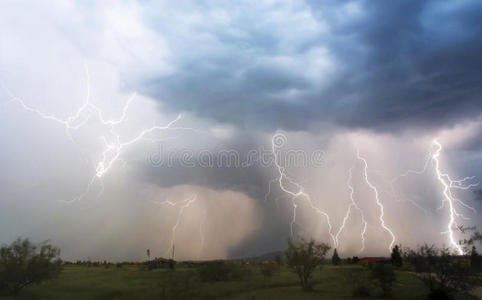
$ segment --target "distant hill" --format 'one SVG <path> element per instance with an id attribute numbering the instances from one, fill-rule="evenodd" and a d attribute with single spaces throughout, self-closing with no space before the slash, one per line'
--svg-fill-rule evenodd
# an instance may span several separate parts
<path id="1" fill-rule="evenodd" d="M 243 258 L 246 260 L 255 261 L 270 261 L 275 260 L 275 258 L 278 254 L 282 259 L 284 255 L 284 251 L 273 251 L 275 252 L 271 252 L 260 255 L 259 256 Z"/>

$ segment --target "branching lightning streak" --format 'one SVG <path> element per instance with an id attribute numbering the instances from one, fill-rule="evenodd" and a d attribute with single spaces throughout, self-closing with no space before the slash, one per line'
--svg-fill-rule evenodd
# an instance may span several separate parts
<path id="1" fill-rule="evenodd" d="M 101 153 L 98 161 L 95 165 L 95 171 L 93 176 L 88 183 L 84 192 L 70 201 L 64 202 L 73 202 L 81 199 L 89 193 L 94 182 L 98 179 L 102 183 L 101 179 L 111 168 L 115 163 L 121 161 L 125 163 L 120 157 L 122 150 L 128 146 L 136 143 L 154 131 L 169 130 L 180 130 L 178 129 L 188 130 L 192 128 L 176 127 L 172 126 L 182 118 L 180 114 L 173 120 L 162 126 L 157 125 L 144 129 L 133 138 L 125 141 L 121 141 L 121 135 L 115 132 L 115 126 L 119 125 L 127 119 L 127 112 L 131 103 L 135 98 L 135 93 L 130 97 L 123 107 L 121 116 L 116 120 L 106 120 L 101 109 L 90 101 L 91 96 L 90 75 L 86 66 L 85 68 L 87 83 L 85 101 L 74 114 L 64 119 L 43 112 L 35 108 L 29 106 L 21 99 L 16 96 L 2 84 L 2 87 L 11 98 L 7 103 L 14 102 L 18 103 L 25 110 L 36 114 L 43 119 L 54 121 L 64 126 L 66 134 L 71 141 L 76 144 L 72 135 L 72 130 L 77 130 L 87 123 L 91 117 L 96 116 L 101 124 L 109 127 L 110 137 L 100 136 L 105 148 Z"/>
<path id="2" fill-rule="evenodd" d="M 375 197 L 376 202 L 380 209 L 380 213 L 379 217 L 380 223 L 383 229 L 389 233 L 391 237 L 391 241 L 389 247 L 388 247 L 390 252 L 391 251 L 396 239 L 396 238 L 392 231 L 385 225 L 384 216 L 384 207 L 379 198 L 379 194 L 377 188 L 369 181 L 368 176 L 368 165 L 366 159 L 361 156 L 359 150 L 357 150 L 357 158 L 364 163 L 364 177 L 365 181 L 369 187 L 374 191 Z"/>
<path id="3" fill-rule="evenodd" d="M 310 195 L 305 192 L 303 186 L 296 182 L 291 179 L 286 173 L 284 167 L 280 165 L 279 158 L 277 151 L 277 148 L 280 148 L 282 144 L 277 139 L 285 140 L 287 138 L 281 134 L 277 134 L 272 137 L 272 152 L 274 156 L 274 162 L 278 172 L 279 176 L 277 179 L 280 189 L 285 193 L 291 196 L 291 200 L 293 205 L 293 217 L 291 223 L 291 234 L 293 237 L 293 227 L 296 222 L 296 216 L 297 204 L 295 200 L 298 198 L 302 198 L 306 199 L 310 208 L 319 214 L 325 217 L 329 228 L 329 234 L 333 241 L 334 245 L 336 245 L 336 241 L 335 236 L 332 232 L 332 227 L 329 215 L 325 212 L 315 206 L 311 199 Z M 293 191 L 286 187 L 284 183 L 286 181 L 295 187 L 296 187 L 296 191 Z"/>
<path id="4" fill-rule="evenodd" d="M 348 179 L 346 183 L 348 188 L 350 192 L 349 193 L 351 202 L 349 206 L 348 207 L 346 214 L 344 218 L 341 226 L 335 236 L 336 240 L 336 247 L 340 246 L 339 245 L 339 236 L 343 230 L 351 212 L 352 207 L 353 207 L 359 211 L 362 219 L 363 227 L 361 235 L 362 246 L 359 252 L 363 252 L 365 247 L 365 235 L 367 227 L 367 223 L 362 209 L 358 206 L 354 199 L 354 189 L 351 183 L 352 179 L 352 168 L 350 168 L 348 173 L 349 173 Z"/>
<path id="5" fill-rule="evenodd" d="M 180 209 L 178 215 L 177 220 L 175 224 L 172 229 L 172 234 L 171 243 L 169 249 L 167 250 L 167 254 L 174 249 L 174 244 L 176 236 L 176 231 L 178 226 L 179 226 L 184 210 L 190 206 L 191 204 L 197 200 L 197 194 L 188 200 L 186 202 Z"/>
<path id="6" fill-rule="evenodd" d="M 171 231 L 171 239 L 169 248 L 166 251 L 166 255 L 170 255 L 168 254 L 173 250 L 176 237 L 176 231 L 179 225 L 180 225 L 181 219 L 184 213 L 184 210 L 190 206 L 193 203 L 197 201 L 197 194 L 181 202 L 185 203 L 179 208 L 179 211 L 177 217 L 176 222 L 172 228 Z M 153 201 L 152 202 L 159 205 L 167 204 L 174 207 L 179 203 L 167 200 L 161 202 Z"/>
<path id="7" fill-rule="evenodd" d="M 471 188 L 479 185 L 479 183 L 473 183 L 465 184 L 465 182 L 476 179 L 474 176 L 468 177 L 458 180 L 451 179 L 449 175 L 441 171 L 439 158 L 443 147 L 437 140 L 433 140 L 433 145 L 436 147 L 430 151 L 428 158 L 424 165 L 423 169 L 417 171 L 409 170 L 392 180 L 392 183 L 402 177 L 412 174 L 420 175 L 426 172 L 427 169 L 430 162 L 433 163 L 437 179 L 442 186 L 443 199 L 440 206 L 437 210 L 443 209 L 445 207 L 445 203 L 448 203 L 449 216 L 449 220 L 447 224 L 447 231 L 442 233 L 447 233 L 449 236 L 449 240 L 452 247 L 456 250 L 458 254 L 463 254 L 463 249 L 456 243 L 453 230 L 454 226 L 457 226 L 456 217 L 465 220 L 469 219 L 455 209 L 455 202 L 476 214 L 477 212 L 475 209 L 459 199 L 453 196 L 451 189 L 467 190 Z"/>
<path id="8" fill-rule="evenodd" d="M 455 219 L 455 217 L 460 217 L 466 219 L 463 215 L 458 213 L 455 208 L 454 203 L 456 201 L 463 204 L 464 207 L 467 207 L 475 211 L 475 209 L 469 206 L 453 196 L 451 190 L 453 188 L 466 190 L 474 186 L 478 186 L 478 183 L 475 184 L 463 185 L 465 181 L 474 179 L 474 177 L 466 177 L 461 180 L 452 180 L 448 174 L 442 172 L 440 168 L 440 163 L 439 158 L 442 150 L 442 146 L 437 140 L 433 140 L 433 144 L 437 147 L 432 156 L 435 168 L 436 176 L 438 180 L 443 186 L 443 191 L 444 200 L 441 202 L 443 203 L 447 202 L 449 207 L 449 221 L 447 224 L 447 232 L 449 236 L 450 244 L 455 248 L 459 255 L 463 255 L 463 249 L 457 243 L 455 240 L 453 230 L 453 225 L 457 226 Z"/>
<path id="9" fill-rule="evenodd" d="M 408 170 L 389 181 L 390 187 L 393 193 L 393 196 L 399 201 L 403 201 L 399 199 L 399 195 L 395 191 L 394 185 L 396 181 L 411 174 L 420 175 L 426 172 L 430 163 L 432 160 L 432 153 L 430 152 L 425 161 L 423 168 L 419 170 Z M 404 197 L 404 200 L 408 201 L 410 203 L 415 207 L 420 210 L 426 215 L 428 215 L 428 211 L 415 201 L 408 197 Z"/>

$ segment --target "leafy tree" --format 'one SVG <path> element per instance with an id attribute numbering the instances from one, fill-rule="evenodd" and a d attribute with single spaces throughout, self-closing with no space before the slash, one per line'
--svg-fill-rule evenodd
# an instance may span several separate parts
<path id="1" fill-rule="evenodd" d="M 403 261 L 400 248 L 398 245 L 394 245 L 396 246 L 392 249 L 391 258 L 391 262 L 394 266 L 399 267 L 400 267 L 403 265 Z"/>
<path id="2" fill-rule="evenodd" d="M 341 260 L 337 252 L 337 250 L 335 247 L 332 257 L 332 264 L 336 266 L 340 264 Z"/>
<path id="3" fill-rule="evenodd" d="M 32 243 L 27 239 L 21 239 L 19 238 L 9 246 L 2 246 L 0 249 L 0 292 L 8 294 L 18 294 L 23 287 L 35 283 L 39 283 L 45 280 L 57 277 L 61 269 L 61 261 L 59 258 L 60 250 L 46 242 L 36 245 Z"/>
<path id="4" fill-rule="evenodd" d="M 287 266 L 296 274 L 298 275 L 302 288 L 306 291 L 312 290 L 312 284 L 311 280 L 313 271 L 323 263 L 325 256 L 330 248 L 330 246 L 324 243 L 316 243 L 312 238 L 308 241 L 301 239 L 296 242 L 290 239 L 288 241 L 288 248 L 285 252 Z"/>

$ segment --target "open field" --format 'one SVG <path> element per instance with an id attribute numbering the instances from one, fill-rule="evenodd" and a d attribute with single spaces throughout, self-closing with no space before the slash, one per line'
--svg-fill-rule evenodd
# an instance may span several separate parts
<path id="1" fill-rule="evenodd" d="M 16 298 L 5 297 L 1 300 L 14 299 L 134 299 L 357 299 L 352 296 L 352 291 L 357 282 L 363 282 L 371 292 L 371 299 L 379 298 L 380 291 L 374 282 L 370 282 L 365 269 L 358 265 L 330 266 L 324 266 L 322 270 L 316 270 L 314 277 L 315 284 L 313 292 L 303 292 L 299 286 L 297 277 L 284 267 L 276 271 L 270 276 L 263 276 L 260 272 L 259 266 L 251 265 L 246 267 L 249 274 L 242 280 L 223 282 L 204 282 L 199 279 L 195 268 L 180 264 L 174 273 L 164 268 L 148 271 L 137 265 L 125 265 L 120 268 L 113 266 L 109 268 L 102 267 L 66 266 L 58 279 L 25 288 Z M 397 271 L 397 281 L 394 285 L 393 299 L 425 299 L 428 291 L 416 276 L 406 271 Z M 456 299 L 473 299 L 468 296 L 461 296 Z"/>

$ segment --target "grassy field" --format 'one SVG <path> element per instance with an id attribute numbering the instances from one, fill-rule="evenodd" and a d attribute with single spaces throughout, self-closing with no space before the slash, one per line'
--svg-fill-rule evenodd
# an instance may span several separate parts
<path id="1" fill-rule="evenodd" d="M 199 280 L 195 268 L 181 265 L 177 266 L 175 273 L 165 269 L 148 271 L 135 265 L 125 265 L 121 268 L 113 267 L 108 268 L 102 267 L 66 266 L 58 279 L 25 288 L 16 298 L 0 298 L 4 300 L 9 299 L 67 299 L 71 300 L 78 299 L 216 299 L 355 299 L 352 295 L 352 291 L 357 283 L 368 287 L 372 297 L 363 299 L 377 299 L 381 292 L 374 282 L 369 281 L 366 269 L 356 265 L 332 266 L 324 266 L 322 270 L 317 270 L 314 275 L 315 286 L 312 292 L 303 292 L 298 283 L 297 277 L 284 267 L 277 269 L 272 276 L 262 276 L 258 266 L 248 266 L 249 276 L 242 280 L 225 282 L 204 282 Z M 397 271 L 397 280 L 394 285 L 393 299 L 425 299 L 427 290 L 417 277 L 409 272 Z M 469 297 L 459 297 L 459 299 L 473 299 Z"/>

